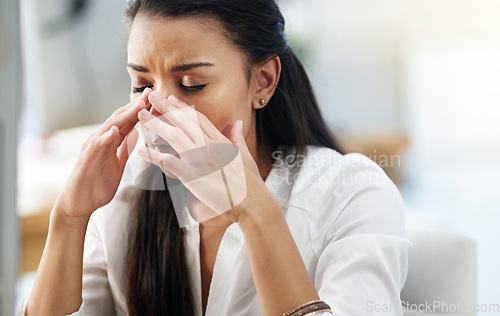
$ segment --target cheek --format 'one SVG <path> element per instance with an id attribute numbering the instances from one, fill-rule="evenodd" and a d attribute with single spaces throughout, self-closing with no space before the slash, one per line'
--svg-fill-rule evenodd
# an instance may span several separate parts
<path id="1" fill-rule="evenodd" d="M 234 121 L 238 119 L 238 116 L 234 106 L 228 102 L 225 102 L 221 100 L 211 100 L 211 103 L 205 103 L 197 107 L 195 106 L 196 110 L 204 114 L 221 133 L 227 137 L 229 135 L 230 129 Z"/>
<path id="2" fill-rule="evenodd" d="M 232 126 L 236 120 L 241 120 L 248 121 L 251 116 L 251 104 L 248 97 L 248 89 L 237 89 L 235 84 L 227 89 L 220 89 L 210 98 L 210 105 L 201 107 L 201 105 L 198 110 L 207 116 L 208 119 L 216 126 L 219 131 L 227 137 L 229 134 Z"/>

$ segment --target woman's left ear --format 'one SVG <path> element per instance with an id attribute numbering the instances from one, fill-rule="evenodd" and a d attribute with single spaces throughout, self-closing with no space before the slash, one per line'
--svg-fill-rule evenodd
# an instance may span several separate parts
<path id="1" fill-rule="evenodd" d="M 281 63 L 280 58 L 276 56 L 257 68 L 256 71 L 257 86 L 256 86 L 254 94 L 254 99 L 252 105 L 254 109 L 258 109 L 262 108 L 267 105 L 267 104 L 274 93 L 278 83 L 280 77 L 281 71 Z"/>

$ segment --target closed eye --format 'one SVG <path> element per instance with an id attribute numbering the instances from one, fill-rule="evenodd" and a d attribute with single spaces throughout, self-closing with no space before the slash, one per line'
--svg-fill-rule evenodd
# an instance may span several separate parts
<path id="1" fill-rule="evenodd" d="M 189 86 L 181 84 L 179 86 L 184 90 L 187 92 L 194 92 L 203 90 L 206 86 L 206 84 L 190 86 Z M 138 87 L 134 87 L 130 88 L 130 92 L 134 94 L 141 93 L 147 88 L 149 88 L 153 89 L 154 86 L 152 85 L 147 85 L 149 86 Z"/>
<path id="2" fill-rule="evenodd" d="M 155 86 L 150 85 L 148 86 L 138 87 L 134 87 L 130 88 L 130 92 L 134 94 L 138 93 L 142 93 L 146 88 L 151 88 L 151 89 Z"/>
<path id="3" fill-rule="evenodd" d="M 181 84 L 180 83 L 180 87 L 187 92 L 194 92 L 203 90 L 206 86 L 206 84 L 191 86 L 189 86 Z"/>

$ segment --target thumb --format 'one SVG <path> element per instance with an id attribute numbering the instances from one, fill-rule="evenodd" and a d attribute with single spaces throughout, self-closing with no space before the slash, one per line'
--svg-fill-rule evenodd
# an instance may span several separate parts
<path id="1" fill-rule="evenodd" d="M 229 138 L 232 143 L 239 148 L 242 149 L 246 147 L 246 145 L 242 130 L 242 126 L 243 122 L 241 120 L 237 120 L 233 125 L 230 133 L 230 137 Z"/>
<path id="2" fill-rule="evenodd" d="M 122 143 L 117 150 L 117 155 L 121 166 L 124 166 L 126 162 L 131 154 L 137 143 L 139 134 L 137 130 L 134 127 L 129 134 L 125 137 Z"/>

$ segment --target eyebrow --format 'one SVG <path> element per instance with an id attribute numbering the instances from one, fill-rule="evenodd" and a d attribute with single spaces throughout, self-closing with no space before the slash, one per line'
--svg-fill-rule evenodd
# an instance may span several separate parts
<path id="1" fill-rule="evenodd" d="M 171 68 L 172 73 L 173 72 L 179 72 L 188 71 L 196 68 L 205 67 L 210 67 L 214 66 L 214 64 L 207 62 L 197 62 L 195 63 L 191 63 L 176 65 Z M 145 67 L 132 63 L 127 63 L 127 66 L 135 71 L 140 72 L 150 72 L 148 71 L 150 70 Z"/>
<path id="2" fill-rule="evenodd" d="M 127 67 L 133 69 L 134 71 L 141 72 L 148 72 L 150 71 L 146 68 L 133 63 L 127 63 Z"/>
<path id="3" fill-rule="evenodd" d="M 179 72 L 188 71 L 196 68 L 205 67 L 210 67 L 215 66 L 211 63 L 207 62 L 199 62 L 195 63 L 191 63 L 178 65 L 172 67 L 171 70 L 173 72 Z"/>

